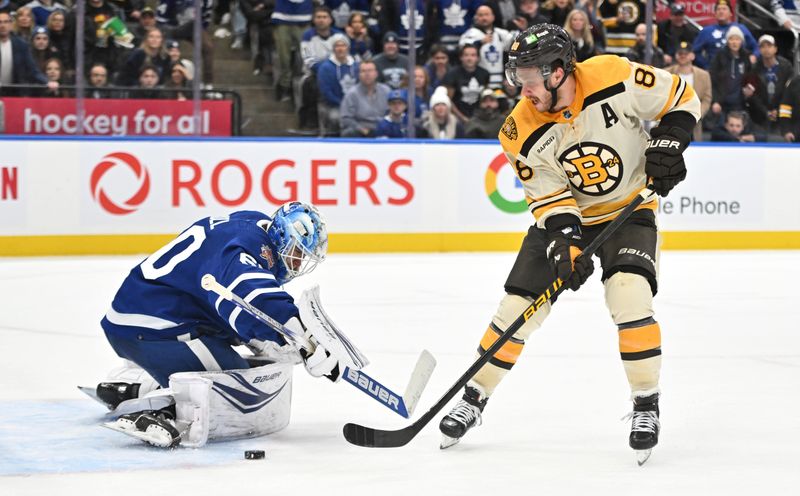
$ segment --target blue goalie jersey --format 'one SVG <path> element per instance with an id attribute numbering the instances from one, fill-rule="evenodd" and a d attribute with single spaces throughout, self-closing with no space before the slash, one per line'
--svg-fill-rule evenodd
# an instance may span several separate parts
<path id="1" fill-rule="evenodd" d="M 175 340 L 186 341 L 202 335 L 216 337 L 232 345 L 246 343 L 253 339 L 275 341 L 281 345 L 286 344 L 280 335 L 231 303 L 201 287 L 201 277 L 208 272 L 220 283 L 282 324 L 299 314 L 291 296 L 283 290 L 270 270 L 276 262 L 267 242 L 266 228 L 271 220 L 269 216 L 256 211 L 239 211 L 228 216 L 205 218 L 195 223 L 170 242 L 136 266 L 123 282 L 101 324 L 107 334 L 142 340 Z"/>

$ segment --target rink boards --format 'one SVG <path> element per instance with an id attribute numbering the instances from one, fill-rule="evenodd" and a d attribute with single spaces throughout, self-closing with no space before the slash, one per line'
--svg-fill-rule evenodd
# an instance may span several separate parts
<path id="1" fill-rule="evenodd" d="M 244 209 L 272 212 L 277 205 L 294 199 L 318 204 L 328 222 L 333 252 L 515 251 L 532 220 L 520 185 L 496 142 L 462 141 L 457 142 L 364 140 L 202 139 L 30 139 L 0 138 L 0 255 L 121 254 L 151 252 L 198 218 Z M 793 196 L 800 181 L 800 147 L 777 145 L 743 146 L 715 146 L 698 143 L 687 150 L 688 179 L 658 205 L 666 249 L 800 249 L 800 211 Z"/>

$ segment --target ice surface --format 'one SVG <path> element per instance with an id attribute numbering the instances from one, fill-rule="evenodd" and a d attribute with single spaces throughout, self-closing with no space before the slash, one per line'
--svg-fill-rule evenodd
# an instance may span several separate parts
<path id="1" fill-rule="evenodd" d="M 201 449 L 157 450 L 98 426 L 104 410 L 74 387 L 98 383 L 119 362 L 102 335 L 99 322 L 123 277 L 141 257 L 0 259 L 0 495 L 137 495 L 310 494 L 323 496 L 382 494 L 427 495 L 478 494 L 706 495 L 797 494 L 800 481 L 800 353 L 800 252 L 664 252 L 656 317 L 663 327 L 662 440 L 645 467 L 638 467 L 627 444 L 628 425 L 619 420 L 629 410 L 628 391 L 618 354 L 616 332 L 605 308 L 597 276 L 578 293 L 567 293 L 559 300 L 544 327 L 532 336 L 520 361 L 498 389 L 485 412 L 484 423 L 453 449 L 439 451 L 438 418 L 405 448 L 378 450 L 353 447 L 343 440 L 340 427 L 351 421 L 384 428 L 401 428 L 408 423 L 349 386 L 310 378 L 301 367 L 295 369 L 292 421 L 286 430 L 264 438 L 213 444 Z M 403 390 L 420 349 L 428 348 L 440 363 L 417 409 L 416 417 L 425 412 L 473 360 L 475 348 L 502 293 L 502 284 L 515 254 L 506 254 L 332 255 L 316 272 L 289 285 L 294 294 L 318 281 L 327 311 L 372 362 L 365 371 L 398 392 Z M 244 461 L 245 449 L 266 449 L 266 460 Z"/>

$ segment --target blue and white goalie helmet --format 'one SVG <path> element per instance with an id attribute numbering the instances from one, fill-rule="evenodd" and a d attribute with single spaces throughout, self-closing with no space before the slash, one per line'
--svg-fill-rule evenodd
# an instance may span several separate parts
<path id="1" fill-rule="evenodd" d="M 282 205 L 272 216 L 272 221 L 266 231 L 269 241 L 278 260 L 272 270 L 280 284 L 284 284 L 296 277 L 311 272 L 325 257 L 327 252 L 328 238 L 326 224 L 315 207 L 309 204 L 298 202 L 292 202 Z"/>

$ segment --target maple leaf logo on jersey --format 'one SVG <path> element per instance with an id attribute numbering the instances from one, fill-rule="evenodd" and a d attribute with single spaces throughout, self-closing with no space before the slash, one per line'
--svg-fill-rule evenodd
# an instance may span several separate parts
<path id="1" fill-rule="evenodd" d="M 266 245 L 262 245 L 261 250 L 260 257 L 266 260 L 268 264 L 268 269 L 272 269 L 275 263 L 273 254 L 271 249 Z"/>
<path id="2" fill-rule="evenodd" d="M 513 116 L 508 116 L 501 128 L 501 132 L 510 140 L 516 140 L 518 137 L 518 132 L 516 124 Z"/>

